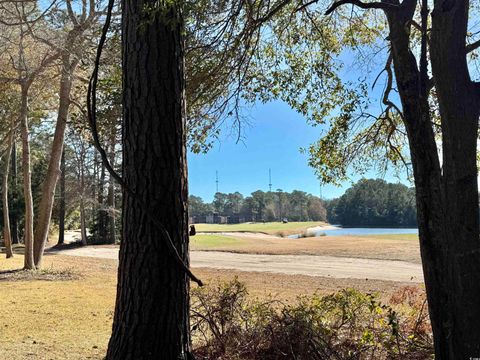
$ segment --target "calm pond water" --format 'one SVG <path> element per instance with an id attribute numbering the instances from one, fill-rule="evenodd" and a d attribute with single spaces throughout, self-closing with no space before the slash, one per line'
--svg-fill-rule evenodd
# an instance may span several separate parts
<path id="1" fill-rule="evenodd" d="M 339 227 L 338 229 L 328 230 L 320 230 L 314 234 L 318 236 L 324 234 L 328 236 L 356 235 L 373 235 L 396 234 L 418 234 L 418 228 L 343 228 Z M 298 235 L 292 235 L 291 238 L 298 238 Z"/>

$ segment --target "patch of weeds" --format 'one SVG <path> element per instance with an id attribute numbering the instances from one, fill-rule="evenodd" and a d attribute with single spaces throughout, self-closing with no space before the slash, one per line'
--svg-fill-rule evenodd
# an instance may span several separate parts
<path id="1" fill-rule="evenodd" d="M 52 267 L 49 267 L 38 270 L 32 270 L 18 269 L 14 270 L 0 271 L 0 281 L 30 281 L 34 280 L 51 281 L 69 281 L 81 279 L 82 275 L 77 271 L 72 268 L 68 268 L 56 269 Z"/>

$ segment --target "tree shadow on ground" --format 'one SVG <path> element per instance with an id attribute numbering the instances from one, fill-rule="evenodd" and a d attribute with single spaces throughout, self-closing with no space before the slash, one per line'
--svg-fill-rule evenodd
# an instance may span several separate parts
<path id="1" fill-rule="evenodd" d="M 78 271 L 71 268 L 56 269 L 52 267 L 39 270 L 13 269 L 0 271 L 0 283 L 3 282 L 30 281 L 34 280 L 47 281 L 66 281 L 77 280 L 83 277 Z"/>
<path id="2" fill-rule="evenodd" d="M 45 248 L 45 252 L 52 253 L 61 252 L 59 251 L 74 249 L 79 248 L 84 246 L 84 245 L 81 241 L 78 241 L 69 243 L 61 244 L 57 244 L 53 246 L 46 249 Z"/>

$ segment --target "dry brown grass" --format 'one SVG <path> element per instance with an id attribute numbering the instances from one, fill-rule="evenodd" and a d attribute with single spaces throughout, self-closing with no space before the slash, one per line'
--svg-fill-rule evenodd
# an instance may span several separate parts
<path id="1" fill-rule="evenodd" d="M 51 360 L 100 359 L 104 356 L 110 334 L 115 297 L 117 260 L 113 260 L 55 255 L 47 255 L 44 260 L 45 272 L 51 274 L 48 282 L 40 275 L 28 275 L 21 279 L 6 276 L 5 272 L 21 269 L 23 262 L 22 256 L 18 255 L 13 259 L 5 260 L 3 253 L 0 262 L 0 273 L 5 274 L 0 281 L 0 308 L 2 312 L 0 319 L 0 359 L 16 360 L 31 359 Z M 404 284 L 381 281 L 325 278 L 305 276 L 294 276 L 264 273 L 254 273 L 226 270 L 204 269 L 194 269 L 195 273 L 207 283 L 214 284 L 219 281 L 230 280 L 236 276 L 246 284 L 252 296 L 259 298 L 274 297 L 285 302 L 294 302 L 297 296 L 314 292 L 329 293 L 348 287 L 368 292 L 378 291 L 387 296 Z M 64 275 L 75 275 L 69 278 Z"/>
<path id="2" fill-rule="evenodd" d="M 235 239 L 235 236 L 219 235 L 219 240 L 217 245 L 213 239 L 216 235 L 207 235 L 210 237 L 203 242 L 200 234 L 197 241 L 194 236 L 191 241 L 192 250 L 225 251 L 243 253 L 280 255 L 325 255 L 347 257 L 389 260 L 401 260 L 416 263 L 420 263 L 420 254 L 418 241 L 410 239 L 378 237 L 338 236 L 324 236 L 308 238 L 292 239 L 287 238 L 281 239 L 258 237 L 242 237 L 238 235 L 237 241 L 226 242 L 225 238 Z"/>

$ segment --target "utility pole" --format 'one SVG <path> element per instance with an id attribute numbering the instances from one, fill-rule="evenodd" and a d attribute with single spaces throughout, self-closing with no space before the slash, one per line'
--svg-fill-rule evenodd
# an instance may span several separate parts
<path id="1" fill-rule="evenodd" d="M 216 193 L 220 192 L 219 191 L 219 184 L 218 171 L 216 171 Z"/>
<path id="2" fill-rule="evenodd" d="M 269 168 L 269 191 L 272 192 L 272 185 L 271 172 L 271 168 Z"/>

